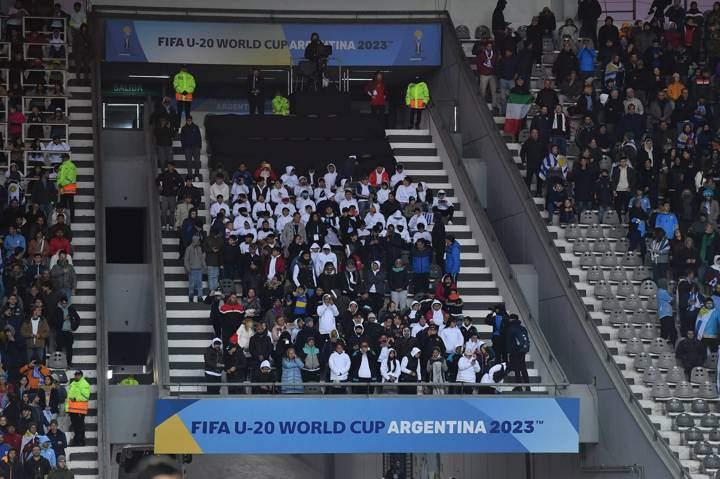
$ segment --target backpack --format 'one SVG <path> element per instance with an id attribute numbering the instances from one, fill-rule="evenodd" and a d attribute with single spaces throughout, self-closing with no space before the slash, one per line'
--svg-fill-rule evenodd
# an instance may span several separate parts
<path id="1" fill-rule="evenodd" d="M 530 342 L 526 328 L 520 326 L 518 330 L 515 334 L 513 339 L 515 348 L 518 353 L 525 354 L 529 352 L 530 346 Z"/>

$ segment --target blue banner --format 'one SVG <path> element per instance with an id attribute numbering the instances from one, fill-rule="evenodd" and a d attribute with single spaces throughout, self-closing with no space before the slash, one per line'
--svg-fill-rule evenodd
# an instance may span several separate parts
<path id="1" fill-rule="evenodd" d="M 441 26 L 437 24 L 302 24 L 298 23 L 254 24 L 155 21 L 110 19 L 106 21 L 106 60 L 116 62 L 132 62 L 283 66 L 297 63 L 303 59 L 304 50 L 313 32 L 317 32 L 323 42 L 333 46 L 330 65 L 354 66 L 436 66 L 441 64 Z"/>
<path id="2" fill-rule="evenodd" d="M 159 454 L 212 454 L 343 453 L 434 452 L 442 453 L 578 453 L 579 435 L 579 398 L 532 398 L 498 397 L 458 398 L 422 397 L 412 399 L 400 398 L 315 398 L 158 400 L 156 409 L 155 452 Z"/>

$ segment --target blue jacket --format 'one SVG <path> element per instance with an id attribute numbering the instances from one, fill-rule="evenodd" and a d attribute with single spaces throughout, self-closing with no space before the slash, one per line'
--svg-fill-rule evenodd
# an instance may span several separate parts
<path id="1" fill-rule="evenodd" d="M 10 255 L 14 252 L 15 248 L 20 247 L 24 250 L 27 251 L 26 241 L 24 235 L 17 233 L 13 235 L 7 235 L 4 241 L 4 245 L 6 256 Z"/>
<path id="2" fill-rule="evenodd" d="M 182 146 L 184 148 L 198 148 L 202 146 L 202 139 L 199 127 L 194 123 L 191 125 L 184 125 L 181 129 L 180 137 Z"/>
<path id="3" fill-rule="evenodd" d="M 662 228 L 665 232 L 666 238 L 669 239 L 673 238 L 675 229 L 678 227 L 678 221 L 674 213 L 660 213 L 656 215 L 655 222 L 655 228 Z"/>
<path id="4" fill-rule="evenodd" d="M 429 273 L 430 269 L 432 250 L 427 247 L 425 249 L 421 250 L 413 247 L 412 254 L 412 262 L 413 272 L 419 274 Z"/>
<path id="5" fill-rule="evenodd" d="M 594 61 L 598 53 L 594 49 L 588 48 L 582 48 L 577 51 L 577 56 L 580 66 L 580 72 L 594 72 L 595 68 L 594 65 Z"/>
<path id="6" fill-rule="evenodd" d="M 673 313 L 672 306 L 673 298 L 666 289 L 659 288 L 657 291 L 657 306 L 658 310 L 657 314 L 658 318 L 668 317 L 672 317 Z"/>
<path id="7" fill-rule="evenodd" d="M 457 241 L 453 241 L 450 245 L 446 247 L 445 253 L 445 272 L 451 274 L 458 274 L 460 270 L 460 246 Z"/>
<path id="8" fill-rule="evenodd" d="M 302 361 L 298 358 L 291 360 L 285 357 L 282 361 L 282 370 L 281 383 L 287 383 L 298 384 L 301 386 L 282 386 L 281 390 L 282 394 L 303 393 L 301 369 L 304 365 Z"/>

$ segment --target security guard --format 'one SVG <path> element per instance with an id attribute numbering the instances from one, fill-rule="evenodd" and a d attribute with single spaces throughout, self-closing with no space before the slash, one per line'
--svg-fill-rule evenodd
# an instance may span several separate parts
<path id="1" fill-rule="evenodd" d="M 429 101 L 429 92 L 427 84 L 418 76 L 416 76 L 414 81 L 409 84 L 406 91 L 406 104 L 410 109 L 410 129 L 414 128 L 419 130 L 422 115 L 422 111 L 426 108 Z"/>
<path id="2" fill-rule="evenodd" d="M 173 82 L 173 86 L 175 90 L 175 96 L 177 104 L 177 110 L 178 116 L 177 125 L 181 124 L 183 110 L 185 114 L 186 119 L 190 114 L 193 96 L 196 86 L 196 82 L 194 76 L 187 71 L 186 65 L 182 65 L 180 70 L 174 77 Z"/>

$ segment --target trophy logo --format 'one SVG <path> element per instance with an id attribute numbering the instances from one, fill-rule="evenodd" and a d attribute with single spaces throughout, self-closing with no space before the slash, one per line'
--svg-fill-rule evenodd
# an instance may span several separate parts
<path id="1" fill-rule="evenodd" d="M 130 42 L 132 34 L 133 31 L 131 26 L 130 25 L 126 25 L 122 27 L 123 38 L 123 48 L 126 50 L 130 50 Z"/>
<path id="2" fill-rule="evenodd" d="M 422 42 L 423 34 L 422 30 L 417 29 L 414 33 L 415 47 L 415 57 L 420 57 L 422 53 Z"/>

